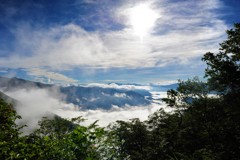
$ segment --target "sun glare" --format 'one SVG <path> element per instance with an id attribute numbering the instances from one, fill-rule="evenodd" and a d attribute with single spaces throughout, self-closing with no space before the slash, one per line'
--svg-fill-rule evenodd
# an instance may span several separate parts
<path id="1" fill-rule="evenodd" d="M 141 4 L 139 5 L 134 7 L 130 9 L 130 23 L 133 29 L 135 34 L 137 35 L 142 39 L 145 35 L 149 34 L 149 33 L 151 29 L 154 25 L 158 17 L 158 15 L 154 10 L 150 8 L 150 6 L 146 4 Z"/>

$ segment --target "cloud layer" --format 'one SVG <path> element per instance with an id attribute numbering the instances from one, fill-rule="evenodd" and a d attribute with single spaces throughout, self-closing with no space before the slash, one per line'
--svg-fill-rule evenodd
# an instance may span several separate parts
<path id="1" fill-rule="evenodd" d="M 172 1 L 168 0 L 154 1 L 148 1 L 153 9 L 158 12 L 159 16 L 154 27 L 150 33 L 141 40 L 134 34 L 132 29 L 129 25 L 129 15 L 122 13 L 140 2 L 134 1 L 124 3 L 120 6 L 114 8 L 110 11 L 114 16 L 115 23 L 118 23 L 124 26 L 121 30 L 108 30 L 104 32 L 97 31 L 97 27 L 94 31 L 87 31 L 80 26 L 74 23 L 69 23 L 65 25 L 55 25 L 51 27 L 34 27 L 28 24 L 21 23 L 16 29 L 12 31 L 16 38 L 16 43 L 14 47 L 14 53 L 8 54 L 11 55 L 0 59 L 0 66 L 12 68 L 26 68 L 30 75 L 40 76 L 73 82 L 73 79 L 69 79 L 60 74 L 54 75 L 54 72 L 71 70 L 77 67 L 84 68 L 84 67 L 97 68 L 118 68 L 116 67 L 129 68 L 162 67 L 172 64 L 188 64 L 193 65 L 192 59 L 201 56 L 208 51 L 216 51 L 218 48 L 218 44 L 224 37 L 224 32 L 227 27 L 225 23 L 219 17 L 217 10 L 222 7 L 219 0 L 185 1 Z"/>
<path id="2" fill-rule="evenodd" d="M 128 120 L 134 118 L 138 118 L 142 120 L 147 120 L 148 116 L 157 110 L 163 108 L 167 111 L 172 111 L 159 99 L 166 96 L 166 92 L 151 92 L 153 99 L 151 104 L 146 106 L 131 106 L 127 105 L 123 107 L 112 105 L 111 109 L 107 110 L 101 109 L 100 108 L 93 110 L 80 110 L 81 106 L 78 106 L 71 103 L 69 104 L 60 100 L 62 96 L 56 89 L 54 92 L 46 89 L 34 89 L 29 88 L 27 89 L 19 89 L 11 91 L 5 93 L 18 101 L 16 108 L 17 112 L 23 119 L 18 120 L 16 124 L 25 124 L 28 126 L 23 129 L 24 134 L 29 134 L 34 130 L 39 127 L 38 122 L 44 117 L 48 116 L 52 117 L 54 113 L 64 118 L 69 119 L 81 116 L 87 120 L 82 123 L 84 125 L 89 125 L 98 119 L 98 125 L 102 126 L 106 126 L 110 123 L 114 122 L 118 120 Z M 133 84 L 131 87 L 123 85 L 115 88 L 124 87 L 120 89 L 139 89 L 136 85 L 135 88 Z M 125 94 L 117 93 L 113 96 L 119 97 L 126 96 Z M 86 100 L 91 101 L 91 98 Z M 104 87 L 110 87 L 109 85 Z"/>
<path id="3" fill-rule="evenodd" d="M 67 105 L 64 109 L 61 108 L 55 111 L 56 114 L 60 116 L 68 119 L 76 117 L 81 116 L 86 119 L 82 124 L 84 125 L 88 125 L 96 121 L 98 121 L 98 123 L 97 124 L 103 127 L 104 127 L 118 120 L 128 121 L 129 119 L 138 118 L 143 121 L 148 119 L 148 116 L 156 111 L 162 107 L 165 111 L 170 112 L 173 110 L 161 102 L 160 98 L 166 97 L 166 92 L 153 92 L 153 97 L 154 99 L 152 104 L 147 106 L 133 106 L 125 107 L 121 108 L 117 106 L 113 106 L 111 110 L 100 110 L 102 109 L 92 110 L 80 111 L 75 109 L 75 107 L 71 105 Z"/>

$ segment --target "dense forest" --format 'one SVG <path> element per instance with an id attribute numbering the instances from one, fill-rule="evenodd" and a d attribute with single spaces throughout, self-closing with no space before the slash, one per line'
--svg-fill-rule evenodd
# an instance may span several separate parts
<path id="1" fill-rule="evenodd" d="M 167 91 L 168 97 L 163 99 L 166 104 L 174 109 L 172 112 L 165 112 L 162 108 L 149 116 L 148 120 L 143 122 L 138 119 L 132 119 L 128 121 L 117 121 L 104 128 L 99 127 L 96 122 L 86 127 L 81 125 L 84 117 L 75 118 L 69 121 L 56 116 L 52 119 L 43 118 L 39 123 L 40 128 L 28 135 L 23 135 L 20 129 L 27 126 L 17 126 L 15 121 L 21 117 L 16 113 L 12 104 L 1 99 L 0 102 L 0 159 L 53 159 L 106 160 L 202 160 L 240 160 L 240 140 L 240 24 L 235 24 L 233 29 L 227 31 L 227 40 L 220 44 L 220 48 L 218 53 L 206 53 L 202 59 L 207 65 L 205 76 L 208 82 L 203 82 L 197 77 L 184 81 L 179 81 L 179 85 L 177 89 Z"/>

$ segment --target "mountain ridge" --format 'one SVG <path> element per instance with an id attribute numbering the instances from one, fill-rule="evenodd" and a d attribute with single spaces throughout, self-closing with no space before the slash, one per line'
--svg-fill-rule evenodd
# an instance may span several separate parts
<path id="1" fill-rule="evenodd" d="M 3 92 L 10 92 L 15 90 L 24 89 L 28 90 L 31 89 L 46 89 L 51 92 L 55 90 L 59 91 L 60 93 L 64 95 L 62 99 L 67 103 L 71 103 L 77 106 L 82 109 L 95 109 L 99 108 L 104 109 L 109 109 L 113 106 L 123 107 L 126 106 L 144 106 L 150 104 L 150 100 L 145 97 L 151 97 L 151 93 L 147 91 L 141 90 L 135 89 L 137 90 L 132 90 L 112 88 L 105 88 L 97 86 L 87 87 L 89 86 L 59 86 L 51 84 L 45 84 L 43 83 L 30 81 L 18 78 L 12 78 L 0 77 L 0 87 Z"/>

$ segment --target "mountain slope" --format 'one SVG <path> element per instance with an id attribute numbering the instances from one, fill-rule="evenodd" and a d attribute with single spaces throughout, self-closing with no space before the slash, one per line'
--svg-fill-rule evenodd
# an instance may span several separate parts
<path id="1" fill-rule="evenodd" d="M 67 103 L 72 103 L 78 106 L 82 109 L 95 109 L 100 108 L 105 109 L 109 109 L 113 106 L 123 107 L 124 106 L 140 106 L 149 105 L 150 101 L 144 97 L 149 96 L 150 98 L 151 94 L 147 91 L 143 90 L 129 90 L 125 89 L 107 88 L 91 86 L 70 86 L 66 87 L 46 84 L 35 82 L 25 80 L 16 78 L 10 78 L 0 77 L 0 89 L 5 92 L 13 91 L 21 89 L 46 89 L 50 92 L 56 91 L 60 92 L 60 93 L 65 96 L 57 97 L 61 100 L 63 100 Z M 61 97 L 65 97 L 64 99 Z"/>
<path id="2" fill-rule="evenodd" d="M 5 102 L 11 104 L 15 105 L 17 102 L 16 100 L 8 96 L 7 95 L 0 91 L 0 99 L 4 100 Z"/>

